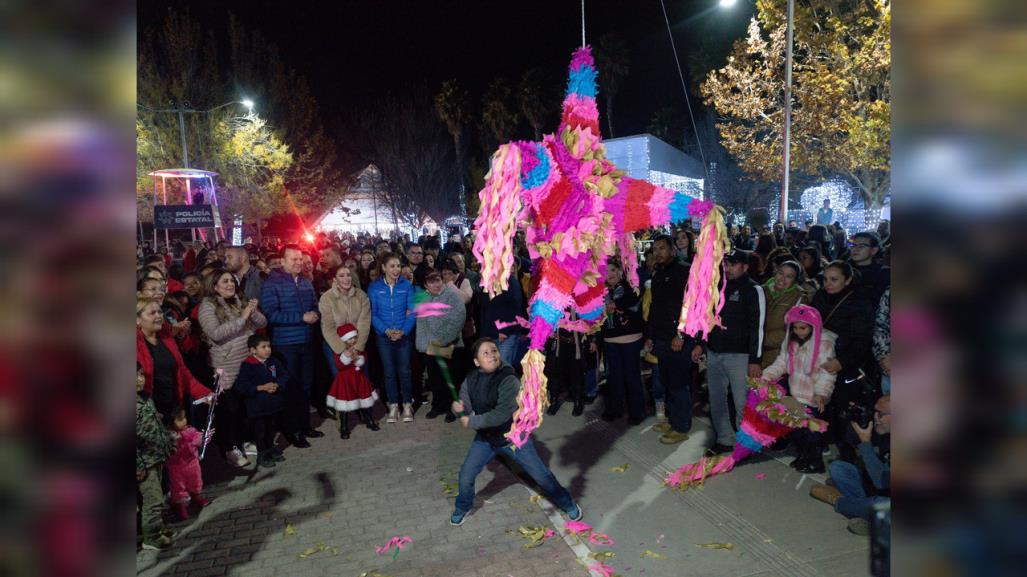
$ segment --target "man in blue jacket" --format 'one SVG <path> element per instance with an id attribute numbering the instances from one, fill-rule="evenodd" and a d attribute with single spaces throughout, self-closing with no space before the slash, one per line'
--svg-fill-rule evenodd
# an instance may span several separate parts
<path id="1" fill-rule="evenodd" d="M 314 378 L 315 346 L 315 330 L 319 323 L 318 303 L 312 283 L 301 275 L 303 267 L 303 253 L 297 245 L 289 244 L 283 250 L 283 264 L 281 269 L 275 269 L 263 284 L 260 301 L 271 330 L 273 348 L 283 360 L 292 380 L 287 390 L 288 404 L 286 411 L 293 422 L 294 433 L 288 436 L 294 446 L 303 448 L 310 446 L 304 437 L 321 437 L 325 434 L 311 428 L 309 413 L 309 400 Z"/>

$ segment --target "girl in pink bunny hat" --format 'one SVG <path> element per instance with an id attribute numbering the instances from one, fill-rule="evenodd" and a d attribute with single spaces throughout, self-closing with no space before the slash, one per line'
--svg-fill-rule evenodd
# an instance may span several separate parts
<path id="1" fill-rule="evenodd" d="M 835 342 L 837 337 L 833 332 L 823 329 L 823 323 L 818 310 L 810 306 L 800 304 L 791 308 L 786 314 L 787 336 L 775 361 L 763 371 L 762 378 L 769 381 L 777 381 L 788 374 L 787 386 L 791 396 L 808 407 L 808 412 L 821 419 L 833 391 L 836 377 L 823 368 L 824 363 L 835 356 Z M 791 464 L 796 470 L 806 473 L 823 473 L 825 469 L 821 454 L 822 434 L 805 429 L 798 429 L 793 439 L 798 449 L 798 457 Z"/>

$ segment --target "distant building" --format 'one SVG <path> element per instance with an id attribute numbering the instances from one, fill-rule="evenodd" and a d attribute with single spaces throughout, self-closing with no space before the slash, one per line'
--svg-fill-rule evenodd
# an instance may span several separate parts
<path id="1" fill-rule="evenodd" d="M 704 181 L 705 177 L 702 163 L 651 134 L 642 134 L 605 140 L 606 158 L 633 178 L 643 179 L 663 187 L 687 194 L 696 198 L 704 199 Z"/>
<path id="2" fill-rule="evenodd" d="M 346 232 L 355 233 L 366 232 L 387 235 L 391 232 L 408 233 L 415 237 L 419 236 L 429 223 L 433 230 L 437 228 L 433 222 L 426 222 L 416 229 L 410 226 L 408 222 L 394 214 L 386 199 L 384 184 L 380 171 L 374 164 L 369 164 L 357 176 L 353 185 L 344 198 L 311 223 L 311 229 L 323 232 Z"/>

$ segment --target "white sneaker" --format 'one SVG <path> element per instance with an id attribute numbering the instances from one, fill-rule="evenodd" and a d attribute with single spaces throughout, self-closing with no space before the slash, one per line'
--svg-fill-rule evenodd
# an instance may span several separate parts
<path id="1" fill-rule="evenodd" d="M 243 451 L 245 455 L 257 455 L 258 451 L 255 444 L 250 442 L 246 442 L 243 446 Z"/>
<path id="2" fill-rule="evenodd" d="M 234 448 L 226 454 L 226 459 L 231 463 L 238 467 L 242 468 L 247 466 L 250 464 L 249 461 L 243 453 L 238 449 L 238 448 Z"/>
<path id="3" fill-rule="evenodd" d="M 398 404 L 389 403 L 389 410 L 386 421 L 388 423 L 396 423 L 398 419 L 399 409 L 398 410 Z"/>
<path id="4" fill-rule="evenodd" d="M 404 423 L 412 422 L 414 419 L 412 405 L 411 403 L 404 403 L 403 410 L 402 419 Z"/>

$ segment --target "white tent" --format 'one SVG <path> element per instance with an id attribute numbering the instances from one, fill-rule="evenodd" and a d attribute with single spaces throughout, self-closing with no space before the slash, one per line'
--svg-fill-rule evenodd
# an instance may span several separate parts
<path id="1" fill-rule="evenodd" d="M 419 231 L 415 230 L 403 219 L 394 214 L 385 198 L 384 186 L 379 169 L 373 164 L 369 164 L 358 175 L 353 185 L 345 198 L 314 221 L 311 228 L 318 231 L 329 232 L 335 231 L 356 233 L 365 232 L 386 234 L 397 230 L 401 233 L 409 233 L 416 237 Z"/>
<path id="2" fill-rule="evenodd" d="M 704 198 L 704 173 L 702 163 L 654 136 L 649 134 L 642 134 L 606 140 L 602 141 L 606 149 L 606 157 L 620 169 L 625 170 L 628 176 L 649 181 L 653 183 L 700 199 Z"/>

